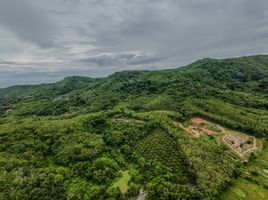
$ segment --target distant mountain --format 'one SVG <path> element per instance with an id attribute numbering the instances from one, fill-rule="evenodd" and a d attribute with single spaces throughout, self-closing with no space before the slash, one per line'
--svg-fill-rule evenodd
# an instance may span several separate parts
<path id="1" fill-rule="evenodd" d="M 0 199 L 132 199 L 138 196 L 141 188 L 148 199 L 218 199 L 232 180 L 238 176 L 245 170 L 240 159 L 253 160 L 265 142 L 268 132 L 268 55 L 259 55 L 246 57 L 225 59 L 203 59 L 186 66 L 175 69 L 154 71 L 122 71 L 104 78 L 68 77 L 61 81 L 51 84 L 16 86 L 0 89 Z M 191 120 L 194 116 L 209 121 L 214 131 L 226 130 L 234 134 L 240 131 L 248 135 L 241 139 L 248 140 L 235 148 L 242 149 L 255 144 L 254 148 L 244 159 L 223 143 L 225 135 L 204 135 L 198 138 L 189 136 L 186 128 L 196 124 Z M 194 126 L 193 130 L 201 131 L 209 124 L 201 124 L 201 128 Z M 264 182 L 257 187 L 266 191 Z M 257 184 L 260 179 L 252 179 L 252 183 Z M 228 141 L 234 145 L 238 141 Z"/>
<path id="2" fill-rule="evenodd" d="M 160 109 L 181 111 L 185 105 L 185 101 L 196 105 L 198 101 L 206 101 L 227 102 L 232 105 L 239 106 L 243 108 L 247 107 L 259 109 L 268 109 L 268 56 L 260 55 L 262 56 L 253 56 L 220 60 L 206 58 L 193 63 L 188 66 L 170 70 L 150 71 L 128 71 L 118 72 L 106 78 L 69 77 L 57 83 L 25 86 L 15 86 L 0 90 L 0 106 L 2 114 L 7 110 L 12 109 L 16 115 L 35 115 L 39 116 L 56 115 L 73 112 L 95 112 L 120 107 L 136 111 L 141 110 L 155 110 Z M 30 110 L 21 109 L 28 106 L 27 104 L 33 105 Z"/>

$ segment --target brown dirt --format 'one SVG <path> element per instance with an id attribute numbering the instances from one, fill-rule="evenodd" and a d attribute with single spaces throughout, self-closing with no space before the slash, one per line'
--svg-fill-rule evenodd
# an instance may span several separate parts
<path id="1" fill-rule="evenodd" d="M 201 134 L 201 130 L 198 129 L 194 126 L 190 126 L 184 129 L 186 130 L 186 131 L 195 137 L 199 137 Z"/>
<path id="2" fill-rule="evenodd" d="M 241 157 L 245 157 L 248 153 L 257 151 L 258 149 L 256 142 L 256 138 L 253 138 L 253 143 L 251 144 L 247 144 L 247 140 L 248 141 L 250 137 L 244 134 L 236 132 L 231 131 L 229 132 L 225 132 L 225 134 L 222 140 L 222 141 L 232 149 Z"/>
<path id="3" fill-rule="evenodd" d="M 183 123 L 177 122 L 175 120 L 174 125 L 181 128 L 187 132 L 188 133 L 195 137 L 199 137 L 200 135 L 201 134 L 197 131 L 196 131 L 192 129 L 196 127 L 192 126 L 186 127 L 181 124 Z"/>
<path id="4" fill-rule="evenodd" d="M 193 123 L 197 123 L 198 124 L 203 123 L 207 123 L 207 124 L 211 123 L 203 119 L 198 117 L 195 117 L 191 119 Z"/>
<path id="5" fill-rule="evenodd" d="M 248 144 L 247 141 L 253 136 L 250 136 L 246 134 L 235 131 L 226 130 L 226 129 L 217 124 L 208 121 L 198 117 L 195 117 L 191 119 L 193 123 L 193 124 L 185 128 L 182 124 L 178 122 L 174 122 L 175 125 L 180 127 L 184 129 L 186 132 L 195 137 L 198 137 L 203 134 L 212 135 L 223 135 L 223 137 L 221 137 L 220 141 L 224 143 L 228 146 L 236 153 L 242 158 L 246 158 L 244 157 L 249 154 L 248 153 L 257 151 L 258 149 L 256 138 L 253 137 L 253 139 L 252 143 Z M 219 129 L 217 130 L 219 131 L 215 131 L 215 128 Z M 214 126 L 214 130 L 210 130 L 213 128 Z"/>

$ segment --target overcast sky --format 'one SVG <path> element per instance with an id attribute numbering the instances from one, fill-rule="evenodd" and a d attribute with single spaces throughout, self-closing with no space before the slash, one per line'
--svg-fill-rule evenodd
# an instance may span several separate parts
<path id="1" fill-rule="evenodd" d="M 198 59 L 206 57 L 222 58 L 258 54 L 268 54 L 268 0 L 0 0 L 0 88 L 16 84 L 24 84 L 56 81 L 70 75 L 81 75 L 95 77 L 105 76 L 117 71 L 133 69 L 163 69 L 177 67 L 188 64 Z"/>

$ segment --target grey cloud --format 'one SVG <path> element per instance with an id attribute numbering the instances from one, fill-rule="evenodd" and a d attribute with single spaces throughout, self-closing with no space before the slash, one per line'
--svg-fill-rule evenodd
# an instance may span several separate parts
<path id="1" fill-rule="evenodd" d="M 117 54 L 113 55 L 106 55 L 94 56 L 89 58 L 81 59 L 78 61 L 89 65 L 95 65 L 101 67 L 111 67 L 118 66 L 116 67 L 124 66 L 128 66 L 131 60 L 132 60 L 135 58 L 136 54 Z"/>
<path id="2" fill-rule="evenodd" d="M 46 16 L 42 14 L 42 10 L 36 7 L 31 4 L 26 0 L 20 1 L 22 0 L 0 0 L 0 25 L 2 25 L 11 31 L 21 39 L 26 41 L 31 42 L 41 47 L 48 47 L 52 46 L 53 42 L 53 38 L 56 31 L 55 26 L 51 22 Z"/>
<path id="3" fill-rule="evenodd" d="M 106 55 L 102 55 L 100 56 L 94 57 L 80 60 L 80 61 L 90 65 L 95 65 L 100 67 L 104 67 L 111 66 L 119 65 L 119 63 L 117 59 L 115 58 L 110 57 Z"/>
<path id="4" fill-rule="evenodd" d="M 100 22 L 96 24 L 90 24 L 94 34 L 90 36 L 95 38 L 95 45 L 112 51 L 140 49 L 144 50 L 153 51 L 161 57 L 178 57 L 178 66 L 182 60 L 189 62 L 189 59 L 185 60 L 183 56 L 191 55 L 191 60 L 204 55 L 205 57 L 207 51 L 212 48 L 224 49 L 228 45 L 231 49 L 234 45 L 238 46 L 237 52 L 222 52 L 218 55 L 211 53 L 206 56 L 232 56 L 233 53 L 239 54 L 239 46 L 253 39 L 263 37 L 268 31 L 257 29 L 267 24 L 267 16 L 268 2 L 264 0 L 259 0 L 255 1 L 245 0 L 236 1 L 232 0 L 223 1 L 217 0 L 211 0 L 199 1 L 195 0 L 169 1 L 148 1 L 131 1 L 135 11 L 131 12 L 127 2 L 125 2 L 126 6 L 122 6 L 117 13 L 122 13 L 122 19 L 120 23 L 116 23 L 114 17 L 100 16 Z"/>
<path id="5" fill-rule="evenodd" d="M 159 61 L 163 61 L 167 58 L 165 58 L 158 56 L 148 56 L 142 55 L 144 56 L 139 56 L 134 59 L 130 60 L 129 63 L 131 65 L 141 65 L 154 64 L 158 62 Z"/>
<path id="6" fill-rule="evenodd" d="M 96 56 L 84 59 L 81 59 L 78 61 L 89 65 L 95 65 L 101 67 L 125 67 L 139 65 L 144 65 L 142 66 L 150 65 L 159 61 L 160 61 L 166 58 L 164 58 L 152 55 L 145 54 L 147 53 L 145 52 L 141 52 L 134 54 L 136 53 L 120 54 L 121 53 L 110 55 L 106 55 Z"/>
<path id="7" fill-rule="evenodd" d="M 0 63 L 0 79 L 4 80 L 4 71 L 25 72 L 39 72 L 46 75 L 48 71 L 53 71 L 62 76 L 70 74 L 78 75 L 82 72 L 90 76 L 102 76 L 125 69 L 161 69 L 178 67 L 204 57 L 213 57 L 220 58 L 240 56 L 255 54 L 268 54 L 268 4 L 268 0 L 151 0 L 45 0 L 0 0 L 0 58 L 4 62 Z M 14 33 L 21 39 L 21 43 L 16 41 L 1 29 L 1 24 Z M 34 48 L 29 44 L 24 44 L 25 41 L 33 43 L 41 47 L 51 47 L 48 51 L 41 48 Z M 9 84 L 14 79 L 24 82 L 24 78 L 18 79 L 9 74 Z M 33 73 L 33 82 L 36 82 L 39 76 Z M 24 77 L 20 72 L 19 76 Z M 13 67 L 8 69 L 8 65 Z"/>

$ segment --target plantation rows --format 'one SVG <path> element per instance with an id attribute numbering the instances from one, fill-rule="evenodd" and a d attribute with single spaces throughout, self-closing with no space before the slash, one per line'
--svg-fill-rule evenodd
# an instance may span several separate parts
<path id="1" fill-rule="evenodd" d="M 170 167 L 175 173 L 181 174 L 182 172 L 182 159 L 177 145 L 175 141 L 173 141 L 171 137 L 160 132 L 156 132 L 151 134 L 145 139 L 138 144 L 136 148 L 137 152 L 142 156 L 147 159 L 155 160 L 166 166 Z"/>

